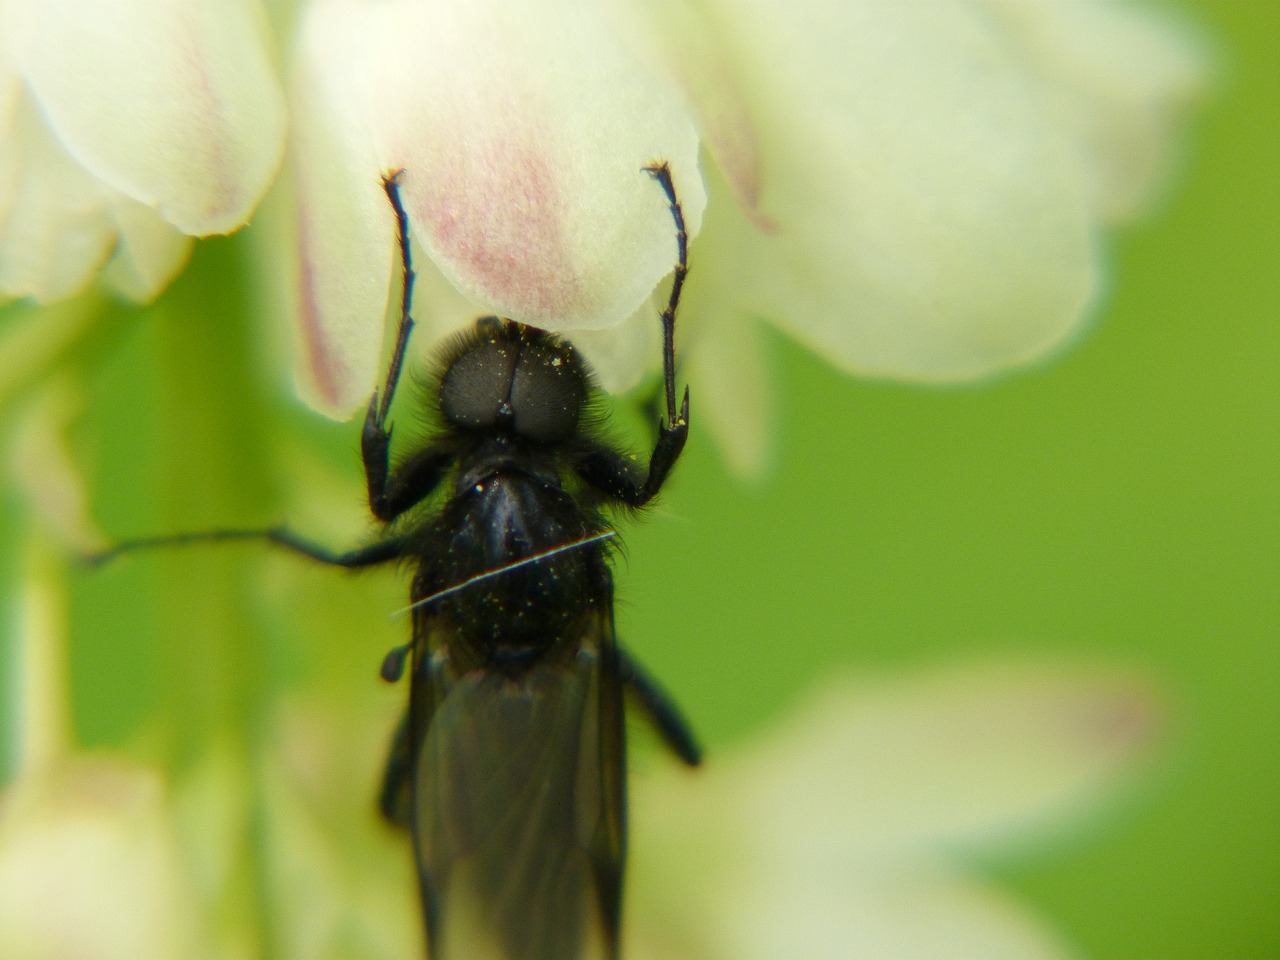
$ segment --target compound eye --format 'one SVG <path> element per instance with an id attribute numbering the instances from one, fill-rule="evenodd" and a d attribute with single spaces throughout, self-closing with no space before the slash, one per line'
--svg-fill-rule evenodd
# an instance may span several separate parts
<path id="1" fill-rule="evenodd" d="M 506 340 L 483 340 L 453 360 L 442 377 L 440 389 L 440 408 L 445 417 L 455 425 L 470 428 L 487 428 L 497 425 L 511 392 L 513 373 L 519 351 L 518 345 Z"/>
<path id="2" fill-rule="evenodd" d="M 584 373 L 573 349 L 562 342 L 543 342 L 526 345 L 516 366 L 511 392 L 511 404 L 514 415 L 514 429 L 517 434 L 541 443 L 554 443 L 567 439 L 576 431 L 587 392 Z"/>

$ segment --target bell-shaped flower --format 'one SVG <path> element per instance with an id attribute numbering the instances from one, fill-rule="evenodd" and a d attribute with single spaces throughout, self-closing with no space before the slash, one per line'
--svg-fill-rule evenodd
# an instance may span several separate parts
<path id="1" fill-rule="evenodd" d="M 430 342 L 482 311 L 572 333 L 609 390 L 626 389 L 657 361 L 654 285 L 675 261 L 675 232 L 662 195 L 640 168 L 661 158 L 670 162 L 691 235 L 700 231 L 680 323 L 699 407 L 738 467 L 757 466 L 765 447 L 766 381 L 756 322 L 766 318 L 850 373 L 938 383 L 969 380 L 1034 361 L 1072 339 L 1087 318 L 1100 290 L 1103 228 L 1139 212 L 1162 180 L 1179 120 L 1205 80 L 1201 57 L 1187 37 L 1146 14 L 1101 3 L 1045 4 L 1008 0 L 905 4 L 696 0 L 691 3 L 479 0 L 464 4 L 314 0 L 304 18 L 291 85 L 300 257 L 298 307 L 304 394 L 320 409 L 344 416 L 371 394 L 382 355 L 382 330 L 395 266 L 392 215 L 379 189 L 379 173 L 400 167 L 415 239 L 427 257 L 416 316 Z"/>
<path id="2" fill-rule="evenodd" d="M 369 397 L 381 358 L 381 332 L 393 270 L 394 221 L 379 183 L 379 172 L 403 167 L 402 190 L 417 240 L 439 272 L 423 282 L 417 318 L 430 341 L 483 309 L 552 329 L 612 327 L 639 309 L 676 259 L 676 241 L 664 194 L 640 168 L 658 159 L 671 163 L 691 232 L 698 228 L 705 198 L 697 168 L 698 137 L 677 89 L 636 60 L 600 5 L 575 2 L 454 4 L 320 0 L 307 11 L 292 86 L 302 285 L 300 303 L 306 390 L 319 407 L 344 415 Z M 467 300 L 451 312 L 433 302 L 454 290 Z"/>
<path id="3" fill-rule="evenodd" d="M 273 71 L 265 24 L 255 0 L 93 0 L 9 0 L 0 6 L 0 299 L 27 297 L 49 302 L 77 294 L 102 270 L 109 286 L 131 298 L 145 301 L 157 295 L 184 265 L 194 236 L 227 233 L 243 225 L 274 178 L 283 148 L 285 124 L 283 97 Z"/>

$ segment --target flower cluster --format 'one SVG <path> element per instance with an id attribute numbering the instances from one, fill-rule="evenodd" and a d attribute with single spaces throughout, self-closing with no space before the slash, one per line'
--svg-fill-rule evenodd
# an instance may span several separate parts
<path id="1" fill-rule="evenodd" d="M 423 0 L 311 0 L 299 10 L 276 11 L 286 84 L 273 71 L 265 15 L 248 0 L 211 4 L 174 0 L 11 0 L 0 13 L 0 295 L 51 300 L 78 292 L 101 267 L 109 284 L 140 300 L 155 296 L 183 265 L 191 237 L 234 230 L 247 220 L 277 171 L 289 104 L 290 240 L 264 268 L 289 271 L 301 393 L 316 408 L 343 418 L 367 399 L 376 378 L 393 267 L 392 223 L 377 185 L 381 172 L 401 167 L 416 240 L 433 265 L 420 289 L 421 347 L 484 311 L 575 334 L 607 390 L 633 387 L 657 356 L 650 295 L 674 262 L 674 241 L 662 198 L 639 168 L 659 158 L 671 164 L 696 245 L 682 332 L 701 413 L 736 467 L 758 467 L 767 443 L 766 381 L 757 321 L 773 322 L 850 373 L 934 382 L 970 379 L 1041 358 L 1079 330 L 1098 292 L 1101 228 L 1140 212 L 1167 170 L 1178 122 L 1204 83 L 1203 65 L 1190 39 L 1149 16 L 1111 4 L 975 0 L 927 4 L 723 2 L 652 4 L 640 0 L 440 3 Z"/>
<path id="2" fill-rule="evenodd" d="M 259 11 L 248 2 L 192 3 L 181 0 L 110 0 L 88 4 L 68 0 L 15 0 L 0 6 L 0 297 L 29 297 L 46 302 L 77 294 L 101 270 L 109 286 L 136 300 L 148 300 L 160 293 L 185 264 L 192 236 L 231 232 L 245 224 L 275 177 L 284 147 L 285 113 Z"/>
<path id="3" fill-rule="evenodd" d="M 341 418 L 366 402 L 377 378 L 398 263 L 380 175 L 399 168 L 420 264 L 415 352 L 489 311 L 571 334 L 609 391 L 633 388 L 659 358 L 653 295 L 676 258 L 667 200 L 641 169 L 658 159 L 670 163 L 694 245 L 679 333 L 697 416 L 741 473 L 758 469 L 768 447 L 768 386 L 760 323 L 772 323 L 849 373 L 924 382 L 967 381 L 1036 360 L 1072 338 L 1097 297 L 1104 229 L 1144 211 L 1171 164 L 1178 125 L 1206 79 L 1194 41 L 1148 14 L 1096 1 L 938 0 L 934 3 L 596 0 L 280 0 L 0 0 L 0 302 L 71 303 L 99 286 L 136 303 L 156 299 L 184 267 L 196 237 L 235 231 L 261 211 L 255 269 L 286 294 L 254 315 L 286 314 L 296 334 L 298 391 L 314 409 Z M 214 638 L 196 668 L 222 680 L 208 726 L 178 733 L 194 762 L 88 752 L 72 744 L 62 668 L 69 577 L 44 538 L 95 544 L 88 498 L 60 441 L 75 390 L 53 377 L 20 431 L 13 485 L 31 508 L 15 525 L 21 722 L 12 738 L 17 772 L 0 797 L 0 955 L 17 957 L 412 956 L 419 946 L 411 864 L 369 812 L 369 745 L 387 717 L 270 685 L 263 650 Z M 1150 748 L 1159 712 L 1144 685 L 1112 672 L 1000 666 L 880 683 L 834 684 L 782 728 L 693 782 L 658 773 L 638 784 L 627 950 L 635 958 L 1066 956 L 1051 934 L 964 873 L 960 852 L 992 849 L 1080 815 Z M 85 333 L 92 312 L 34 306 L 0 329 L 0 408 L 8 420 L 18 366 L 41 361 Z M 231 391 L 197 394 L 213 408 Z"/>

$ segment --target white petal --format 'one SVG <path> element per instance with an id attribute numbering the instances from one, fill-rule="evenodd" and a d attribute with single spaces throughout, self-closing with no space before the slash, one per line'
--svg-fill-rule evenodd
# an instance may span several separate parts
<path id="1" fill-rule="evenodd" d="M 292 118 L 291 156 L 298 201 L 297 239 L 301 265 L 299 280 L 299 392 L 310 405 L 333 416 L 344 417 L 370 396 L 379 371 L 394 247 L 395 221 L 379 181 L 386 168 L 378 157 L 374 141 L 364 126 L 368 105 L 358 81 L 362 65 L 351 57 L 349 45 L 359 45 L 353 34 L 365 24 L 352 5 L 315 4 L 305 24 L 296 65 L 290 84 Z"/>
<path id="2" fill-rule="evenodd" d="M 755 217 L 761 185 L 761 161 L 754 123 L 738 71 L 750 66 L 731 59 L 723 42 L 725 30 L 720 17 L 737 12 L 717 10 L 709 3 L 652 3 L 645 0 L 613 0 L 621 33 L 645 60 L 671 77 L 683 92 L 691 110 L 695 112 L 699 131 L 740 206 Z"/>
<path id="3" fill-rule="evenodd" d="M 763 0 L 743 0 L 724 18 L 749 101 L 763 165 L 760 213 L 775 229 L 757 232 L 736 274 L 755 307 L 846 370 L 871 375 L 940 380 L 975 377 L 1036 358 L 1068 337 L 1081 321 L 1095 285 L 1091 202 L 1075 140 L 1058 129 L 1017 60 L 984 18 L 960 3 L 800 3 L 783 6 Z"/>
<path id="4" fill-rule="evenodd" d="M 792 957 L 817 960 L 1063 960 L 1071 955 L 1054 935 L 1025 910 L 991 889 L 932 870 L 909 869 L 895 876 L 866 875 L 852 870 L 826 871 L 820 868 L 770 869 L 740 862 L 723 864 L 709 877 L 701 863 L 693 867 L 702 881 L 691 899 L 675 905 L 675 912 L 652 918 L 647 900 L 638 896 L 629 915 L 634 938 L 652 945 L 626 955 L 672 958 L 697 956 L 702 960 L 775 960 Z M 680 943 L 679 933 L 696 929 L 694 945 Z M 639 846 L 635 874 L 642 874 L 647 865 Z"/>
<path id="5" fill-rule="evenodd" d="M 805 938 L 801 948 L 791 955 L 836 960 L 854 957 L 898 960 L 1065 960 L 1070 955 L 1058 938 L 1024 908 L 982 884 L 949 876 L 939 871 L 905 867 L 899 875 L 852 878 L 846 873 L 775 874 L 763 879 L 761 892 L 774 894 L 773 924 L 764 919 L 760 910 L 753 911 L 756 921 L 739 915 L 736 932 L 743 948 L 731 955 L 746 960 L 752 939 L 780 946 Z M 760 951 L 759 958 L 789 955 Z"/>
<path id="6" fill-rule="evenodd" d="M 0 953 L 7 957 L 75 957 L 84 960 L 134 960 L 141 957 L 193 957 L 196 938 L 195 895 L 181 869 L 181 851 L 165 806 L 162 785 L 153 772 L 112 761 L 77 760 L 37 784 L 25 784 L 11 796 L 0 820 Z"/>
<path id="7" fill-rule="evenodd" d="M 655 843 L 690 847 L 688 856 L 732 859 L 745 843 L 770 864 L 794 863 L 813 870 L 868 869 L 940 855 L 962 845 L 1008 843 L 1034 832 L 1067 825 L 1094 811 L 1138 760 L 1150 753 L 1161 713 L 1147 683 L 1115 671 L 994 664 L 947 670 L 895 680 L 833 683 L 767 739 L 735 757 L 724 757 L 694 777 L 653 777 L 636 785 L 636 808 L 653 833 L 668 838 Z"/>
<path id="8" fill-rule="evenodd" d="M 690 357 L 688 377 L 691 386 L 691 420 L 695 395 L 698 421 L 713 437 L 731 471 L 741 480 L 758 479 L 767 467 L 774 434 L 774 415 L 772 382 L 768 367 L 764 332 L 755 320 L 743 317 L 735 325 L 704 341 Z"/>
<path id="9" fill-rule="evenodd" d="M 689 360 L 688 375 L 691 392 L 691 416 L 711 433 L 733 471 L 741 478 L 757 477 L 763 471 L 772 438 L 772 396 L 763 332 L 743 294 L 741 278 L 737 274 L 744 255 L 744 247 L 755 226 L 735 203 L 723 179 L 713 170 L 707 175 L 710 202 L 701 234 L 690 250 L 691 270 L 677 320 L 678 343 Z"/>
<path id="10" fill-rule="evenodd" d="M 1100 2 L 1046 3 L 1023 0 L 984 0 L 985 5 L 1004 22 L 1013 43 L 1023 47 L 1027 69 L 1044 84 L 1047 101 L 1059 111 L 1067 128 L 1079 139 L 1085 152 L 1099 214 L 1112 221 L 1137 215 L 1164 181 L 1177 143 L 1175 135 L 1189 110 L 1201 97 L 1208 80 L 1207 54 L 1189 33 L 1156 18 L 1154 11 Z"/>
<path id="11" fill-rule="evenodd" d="M 0 236 L 2 236 L 14 204 L 21 175 L 23 162 L 23 145 L 15 128 L 16 115 L 4 119 L 5 126 L 0 126 Z"/>
<path id="12" fill-rule="evenodd" d="M 745 822 L 771 823 L 767 836 L 789 856 L 838 857 L 857 851 L 859 856 L 891 856 L 970 843 L 1004 842 L 1074 820 L 1097 808 L 1124 772 L 1149 753 L 1159 731 L 1161 710 L 1149 684 L 1128 674 L 1113 671 L 996 664 L 877 684 L 834 684 L 768 743 L 740 760 L 736 775 Z"/>
<path id="13" fill-rule="evenodd" d="M 414 327 L 414 343 L 410 351 L 423 369 L 430 369 L 440 352 L 441 345 L 462 333 L 473 329 L 477 319 L 493 312 L 464 296 L 446 279 L 429 259 L 417 255 L 418 251 L 415 245 L 415 271 L 417 275 L 413 307 Z M 399 302 L 397 298 L 392 311 L 398 322 Z M 398 287 L 394 290 L 398 299 Z"/>
<path id="14" fill-rule="evenodd" d="M 89 175 L 60 148 L 39 118 L 25 105 L 20 105 L 8 149 L 13 149 L 9 162 L 14 187 L 6 221 L 0 229 L 0 295 L 53 301 L 82 291 L 108 256 L 115 241 L 115 231 L 108 212 L 110 200 L 107 187 Z"/>
<path id="15" fill-rule="evenodd" d="M 9 125 L 12 121 L 20 90 L 20 78 L 15 65 L 4 44 L 0 44 L 0 143 L 8 134 Z M 0 6 L 0 37 L 4 37 L 10 26 L 6 10 Z"/>
<path id="16" fill-rule="evenodd" d="M 285 129 L 282 98 L 269 61 L 258 10 L 251 0 L 221 0 L 211 3 L 182 0 L 47 0 L 22 56 L 22 70 L 57 135 L 76 159 L 94 174 L 128 196 L 154 208 L 180 231 L 195 235 L 230 232 L 243 224 L 265 191 L 279 163 Z"/>
<path id="17" fill-rule="evenodd" d="M 193 239 L 177 230 L 150 208 L 118 193 L 111 204 L 112 219 L 119 235 L 117 246 L 104 268 L 104 277 L 111 286 L 123 295 L 137 302 L 149 302 L 159 295 L 185 266 L 193 245 Z"/>
<path id="18" fill-rule="evenodd" d="M 636 956 L 652 958 L 704 957 L 708 960 L 766 960 L 794 956 L 819 960 L 874 957 L 880 960 L 968 959 L 1048 960 L 1069 955 L 1054 935 L 1017 906 L 946 865 L 962 844 L 975 845 L 1060 827 L 1080 816 L 1151 743 L 1156 711 L 1147 685 L 1113 670 L 995 664 L 890 680 L 832 683 L 797 715 L 746 751 L 721 755 L 699 771 L 650 771 L 634 781 L 630 943 Z"/>
<path id="19" fill-rule="evenodd" d="M 660 316 L 662 308 L 655 303 L 656 297 L 649 297 L 629 318 L 611 329 L 585 329 L 572 331 L 572 341 L 585 357 L 599 387 L 609 393 L 624 393 L 636 387 L 648 372 L 660 367 L 662 346 Z"/>
<path id="20" fill-rule="evenodd" d="M 464 4 L 385 3 L 375 10 L 338 2 L 326 5 L 350 18 L 349 51 L 364 64 L 350 78 L 363 85 L 370 120 L 384 165 L 405 168 L 404 194 L 421 246 L 465 296 L 503 315 L 553 329 L 611 326 L 631 315 L 675 262 L 675 232 L 661 191 L 640 168 L 659 159 L 671 162 L 691 235 L 699 226 L 704 197 L 696 166 L 697 137 L 675 94 L 634 60 L 593 3 L 567 0 L 532 5 L 514 0 L 488 0 Z"/>
<path id="21" fill-rule="evenodd" d="M 301 958 L 346 957 L 355 960 L 422 960 L 421 912 L 411 858 L 405 856 L 405 836 L 369 815 L 369 785 L 382 775 L 384 758 L 369 745 L 386 741 L 397 718 L 367 697 L 341 705 L 331 686 L 317 685 L 304 694 L 281 698 L 273 715 L 272 752 L 266 759 L 264 838 L 271 855 L 268 876 L 277 910 L 274 923 L 280 934 L 275 955 Z"/>

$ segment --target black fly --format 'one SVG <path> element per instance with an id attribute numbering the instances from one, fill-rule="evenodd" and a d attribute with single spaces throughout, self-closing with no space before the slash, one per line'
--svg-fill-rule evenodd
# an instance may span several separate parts
<path id="1" fill-rule="evenodd" d="M 400 326 L 384 387 L 370 401 L 361 439 L 369 506 L 388 532 L 365 547 L 336 555 L 285 530 L 212 532 L 132 541 L 110 551 L 197 541 L 264 538 L 325 563 L 354 568 L 407 559 L 417 565 L 411 588 L 413 641 L 387 655 L 381 671 L 386 680 L 398 680 L 408 663 L 411 679 L 408 709 L 394 739 L 380 795 L 383 814 L 412 833 L 429 954 L 432 960 L 617 960 L 626 841 L 624 694 L 628 696 L 685 764 L 697 765 L 700 751 L 678 711 L 661 689 L 615 641 L 609 526 L 603 510 L 644 506 L 659 492 L 684 447 L 688 429 L 688 390 L 677 411 L 673 343 L 675 314 L 687 269 L 687 235 L 667 164 L 644 168 L 664 190 L 676 229 L 678 253 L 668 305 L 663 312 L 665 410 L 646 472 L 594 435 L 585 414 L 594 387 L 578 351 L 558 336 L 509 320 L 486 316 L 443 354 L 434 398 L 443 427 L 430 442 L 391 463 L 388 413 L 408 343 L 413 282 L 407 216 L 399 196 L 399 171 L 383 180 L 397 219 L 404 274 Z"/>

